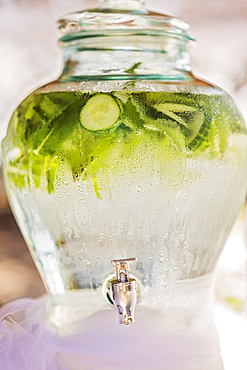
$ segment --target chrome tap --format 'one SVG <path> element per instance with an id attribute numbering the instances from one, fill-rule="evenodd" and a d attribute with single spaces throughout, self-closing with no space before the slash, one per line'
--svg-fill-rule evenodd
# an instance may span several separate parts
<path id="1" fill-rule="evenodd" d="M 137 260 L 134 258 L 130 258 L 128 259 L 112 260 L 111 262 L 113 265 L 116 273 L 117 279 L 111 281 L 110 287 L 114 303 L 118 313 L 119 323 L 127 325 L 135 321 L 134 316 L 134 312 L 136 304 L 137 298 L 137 289 L 136 280 L 132 278 L 129 278 L 129 263 Z"/>

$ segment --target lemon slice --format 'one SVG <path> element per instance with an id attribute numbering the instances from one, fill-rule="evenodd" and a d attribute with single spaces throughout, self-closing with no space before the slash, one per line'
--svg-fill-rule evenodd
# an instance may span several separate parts
<path id="1" fill-rule="evenodd" d="M 115 124 L 118 120 L 120 114 L 120 110 L 118 105 L 114 98 L 109 95 L 105 94 L 98 94 L 89 99 L 83 108 L 80 114 L 80 119 L 82 126 L 88 130 L 93 131 L 105 130 L 108 129 Z"/>

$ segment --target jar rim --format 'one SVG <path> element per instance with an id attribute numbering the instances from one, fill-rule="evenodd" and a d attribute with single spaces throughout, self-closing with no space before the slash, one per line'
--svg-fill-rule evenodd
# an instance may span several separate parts
<path id="1" fill-rule="evenodd" d="M 148 33 L 164 35 L 175 37 L 189 41 L 194 41 L 194 39 L 189 32 L 189 25 L 180 19 L 178 18 L 158 13 L 148 11 L 144 13 L 143 12 L 129 11 L 117 9 L 108 9 L 96 8 L 67 14 L 60 18 L 57 23 L 59 31 L 63 34 L 60 41 L 77 38 L 75 34 L 85 35 L 92 36 L 109 33 L 117 33 L 122 32 L 126 34 L 129 32 L 133 34 L 138 32 L 143 34 Z"/>

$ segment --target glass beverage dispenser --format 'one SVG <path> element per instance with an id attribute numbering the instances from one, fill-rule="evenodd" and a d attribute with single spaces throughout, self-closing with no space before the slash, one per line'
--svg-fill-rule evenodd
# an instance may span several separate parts
<path id="1" fill-rule="evenodd" d="M 206 332 L 212 322 L 212 301 L 215 270 L 221 251 L 246 196 L 247 134 L 243 119 L 230 97 L 218 87 L 198 79 L 192 75 L 188 48 L 191 38 L 187 24 L 178 19 L 147 11 L 145 1 L 103 0 L 98 8 L 67 15 L 57 23 L 62 34 L 60 42 L 64 55 L 64 66 L 62 74 L 57 80 L 37 89 L 22 102 L 13 114 L 2 146 L 6 186 L 11 206 L 27 244 L 44 281 L 57 306 L 72 306 L 91 326 L 91 335 L 86 339 L 97 344 L 98 330 L 102 330 L 111 350 L 110 361 L 106 354 L 96 369 L 222 369 L 220 360 L 198 352 L 198 341 L 209 346 L 211 331 Z M 181 356 L 172 364 L 167 365 L 168 351 L 167 343 L 173 344 Z M 127 352 L 125 363 L 116 365 L 115 359 Z M 188 366 L 177 363 L 191 355 L 193 359 Z M 145 359 L 146 349 L 154 354 L 150 363 Z M 198 354 L 201 359 L 196 362 L 191 352 Z M 122 346 L 113 347 L 121 336 Z M 100 352 L 95 344 L 95 357 Z M 144 334 L 146 346 L 142 344 Z"/>

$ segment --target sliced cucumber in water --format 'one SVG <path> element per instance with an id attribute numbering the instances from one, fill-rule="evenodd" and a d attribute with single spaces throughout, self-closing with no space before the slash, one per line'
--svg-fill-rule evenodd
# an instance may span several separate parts
<path id="1" fill-rule="evenodd" d="M 119 106 L 115 99 L 111 96 L 106 94 L 99 94 L 95 95 L 89 99 L 81 111 L 80 115 L 80 119 L 81 125 L 85 128 L 90 131 L 97 131 L 104 130 L 108 129 L 117 123 L 120 115 L 120 111 Z"/>
<path id="2" fill-rule="evenodd" d="M 204 120 L 204 113 L 201 108 L 194 107 L 187 105 L 172 103 L 162 103 L 154 106 L 156 110 L 161 112 L 170 118 L 174 120 L 184 127 L 185 139 L 186 144 L 188 144 L 196 137 L 199 132 Z"/>

